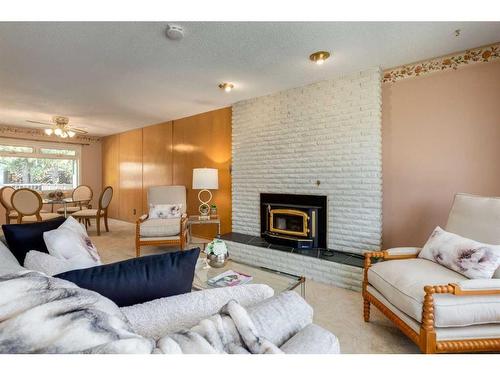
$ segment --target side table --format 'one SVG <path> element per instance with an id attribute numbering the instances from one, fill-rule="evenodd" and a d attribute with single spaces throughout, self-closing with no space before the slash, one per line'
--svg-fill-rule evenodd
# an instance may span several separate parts
<path id="1" fill-rule="evenodd" d="M 217 237 L 220 236 L 221 224 L 219 216 L 212 216 L 211 215 L 209 219 L 200 219 L 198 215 L 192 215 L 188 217 L 188 233 L 189 243 L 196 244 L 203 244 L 203 251 L 205 248 L 206 243 L 205 242 L 195 243 L 192 242 L 192 225 L 215 224 L 217 224 Z"/>

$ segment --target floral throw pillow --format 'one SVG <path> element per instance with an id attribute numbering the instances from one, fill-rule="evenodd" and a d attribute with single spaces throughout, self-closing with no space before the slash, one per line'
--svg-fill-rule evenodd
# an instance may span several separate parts
<path id="1" fill-rule="evenodd" d="M 150 204 L 149 218 L 154 219 L 178 218 L 180 218 L 182 213 L 181 210 L 183 204 L 158 204 L 156 205 Z"/>
<path id="2" fill-rule="evenodd" d="M 417 257 L 430 260 L 459 273 L 471 279 L 490 279 L 493 275 L 500 265 L 500 245 L 494 245 L 484 244 L 446 231 L 437 226 Z"/>

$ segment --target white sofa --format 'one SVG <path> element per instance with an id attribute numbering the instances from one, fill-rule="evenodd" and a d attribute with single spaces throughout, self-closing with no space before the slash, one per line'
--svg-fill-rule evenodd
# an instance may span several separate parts
<path id="1" fill-rule="evenodd" d="M 496 271 L 492 279 L 473 280 L 429 260 L 417 258 L 420 248 L 406 247 L 365 254 L 365 277 L 363 285 L 364 311 L 365 321 L 369 321 L 371 303 L 390 319 L 411 339 L 419 346 L 422 352 L 427 353 L 490 351 L 500 351 L 500 269 Z M 500 245 L 500 198 L 483 197 L 465 194 L 456 194 L 445 229 L 450 232 L 485 243 Z M 374 257 L 383 260 L 373 264 Z"/>
<path id="2" fill-rule="evenodd" d="M 313 312 L 311 307 L 296 293 L 288 293 L 273 297 L 273 291 L 268 285 L 250 284 L 234 287 L 222 288 L 195 292 L 158 299 L 141 304 L 120 308 L 136 333 L 144 337 L 156 339 L 166 334 L 190 328 L 203 319 L 217 313 L 229 300 L 235 300 L 246 307 L 258 331 L 286 353 L 320 354 L 324 353 L 335 354 L 339 353 L 339 344 L 337 338 L 331 333 L 312 323 Z M 17 260 L 6 246 L 0 241 L 0 277 L 26 269 L 19 264 Z M 277 305 L 287 306 L 279 318 L 273 319 Z M 276 300 L 277 304 L 269 303 L 272 299 Z"/>

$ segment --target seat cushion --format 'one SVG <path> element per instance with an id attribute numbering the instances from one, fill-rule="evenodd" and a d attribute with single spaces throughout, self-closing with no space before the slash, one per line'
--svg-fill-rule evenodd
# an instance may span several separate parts
<path id="1" fill-rule="evenodd" d="M 61 216 L 60 214 L 54 213 L 40 212 L 40 216 L 43 222 L 44 221 L 52 220 Z M 24 223 L 33 223 L 38 221 L 37 217 L 35 215 L 32 215 L 28 216 L 23 216 L 22 221 Z"/>
<path id="2" fill-rule="evenodd" d="M 72 216 L 77 217 L 94 217 L 97 215 L 98 209 L 84 209 L 76 212 L 72 213 Z M 104 214 L 104 210 L 101 210 L 101 215 L 103 215 Z"/>
<path id="3" fill-rule="evenodd" d="M 368 282 L 392 304 L 406 314 L 421 323 L 423 300 L 425 294 L 424 287 L 428 285 L 445 285 L 467 279 L 466 277 L 428 260 L 422 259 L 408 259 L 379 262 L 371 266 L 368 272 Z M 434 294 L 434 314 L 436 327 L 458 327 L 479 324 L 496 323 L 500 322 L 500 296 L 496 295 L 472 296 L 457 296 L 449 294 Z"/>
<path id="4" fill-rule="evenodd" d="M 180 233 L 180 218 L 171 218 L 167 219 L 149 219 L 140 224 L 140 237 L 164 237 L 175 236 Z"/>
<path id="5" fill-rule="evenodd" d="M 67 213 L 73 213 L 81 210 L 79 206 L 69 206 L 71 207 L 67 207 L 66 210 Z M 64 207 L 57 209 L 57 213 L 64 214 L 65 210 L 64 211 Z"/>
<path id="6" fill-rule="evenodd" d="M 9 248 L 20 264 L 24 264 L 24 260 L 27 252 L 31 250 L 36 250 L 41 252 L 48 253 L 46 245 L 43 238 L 43 233 L 57 228 L 66 220 L 62 217 L 55 218 L 57 219 L 29 224 L 7 224 L 2 226 L 6 241 Z"/>
<path id="7" fill-rule="evenodd" d="M 160 298 L 191 292 L 196 262 L 200 251 L 199 247 L 191 250 L 175 252 L 157 255 L 145 256 L 111 264 L 70 271 L 53 276 L 70 281 L 82 288 L 93 290 L 110 299 L 119 306 L 130 306 Z"/>

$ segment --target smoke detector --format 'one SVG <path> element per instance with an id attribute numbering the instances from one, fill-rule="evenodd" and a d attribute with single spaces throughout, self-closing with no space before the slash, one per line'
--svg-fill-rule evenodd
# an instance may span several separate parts
<path id="1" fill-rule="evenodd" d="M 173 40 L 180 40 L 182 39 L 184 35 L 184 31 L 182 27 L 176 25 L 172 25 L 168 24 L 166 30 L 166 35 L 168 39 Z"/>

